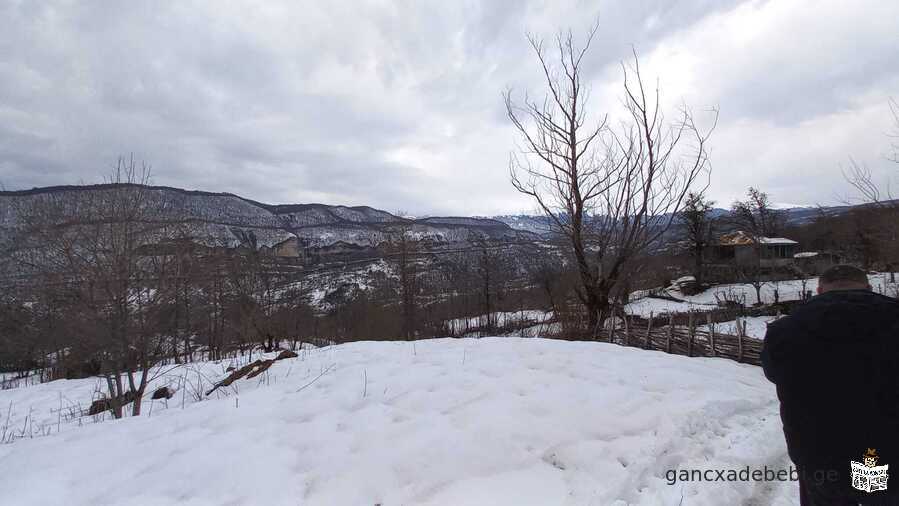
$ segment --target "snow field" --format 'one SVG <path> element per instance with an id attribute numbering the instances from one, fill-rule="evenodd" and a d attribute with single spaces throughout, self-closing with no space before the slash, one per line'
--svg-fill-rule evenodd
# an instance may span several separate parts
<path id="1" fill-rule="evenodd" d="M 130 505 L 425 505 L 527 505 L 722 504 L 795 504 L 796 483 L 666 483 L 666 469 L 769 467 L 788 468 L 774 390 L 758 368 L 721 359 L 687 358 L 607 344 L 536 339 L 488 338 L 482 339 L 442 339 L 414 342 L 361 342 L 328 347 L 273 364 L 265 381 L 240 380 L 220 398 L 180 405 L 180 391 L 165 410 L 156 405 L 152 415 L 116 421 L 69 425 L 60 432 L 0 445 L 0 502 L 11 504 Z M 80 397 L 93 390 L 94 380 L 75 380 L 0 392 L 0 410 L 12 400 L 35 413 L 53 413 L 60 395 Z M 222 364 L 208 364 L 207 371 L 221 375 Z"/>

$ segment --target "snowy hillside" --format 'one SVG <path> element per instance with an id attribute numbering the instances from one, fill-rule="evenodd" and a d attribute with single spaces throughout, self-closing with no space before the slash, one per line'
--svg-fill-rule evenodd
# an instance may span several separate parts
<path id="1" fill-rule="evenodd" d="M 429 218 L 418 220 L 405 220 L 389 213 L 366 206 L 348 206 L 316 204 L 296 204 L 274 205 L 262 203 L 231 194 L 206 192 L 159 186 L 146 187 L 148 200 L 164 210 L 160 215 L 167 221 L 192 223 L 191 235 L 200 242 L 212 246 L 224 245 L 234 247 L 242 243 L 242 238 L 252 233 L 258 246 L 270 247 L 295 237 L 308 246 L 323 247 L 342 242 L 367 247 L 374 247 L 386 241 L 397 225 L 411 226 L 418 236 L 440 242 L 454 243 L 479 238 L 508 241 L 530 241 L 536 239 L 531 233 L 515 230 L 496 220 L 469 218 Z M 51 198 L 70 215 L 79 216 L 81 201 L 90 194 L 118 191 L 127 185 L 51 186 L 20 191 L 0 191 L 0 247 L 14 236 L 14 231 L 21 223 L 20 211 Z"/>
<path id="2" fill-rule="evenodd" d="M 222 378 L 227 362 L 170 371 L 156 382 L 186 385 L 171 399 L 146 404 L 143 417 L 97 423 L 67 421 L 55 411 L 76 399 L 90 399 L 96 380 L 62 381 L 0 392 L 0 413 L 15 430 L 37 419 L 50 435 L 29 437 L 0 445 L 0 488 L 4 504 L 133 505 L 426 505 L 648 505 L 795 504 L 795 482 L 667 483 L 668 469 L 788 468 L 774 390 L 758 368 L 720 359 L 687 358 L 600 343 L 488 338 L 406 342 L 361 342 L 311 350 L 294 359 L 279 360 L 267 373 L 251 380 L 241 380 L 200 403 L 192 399 L 191 381 Z"/>
<path id="3" fill-rule="evenodd" d="M 676 312 L 686 312 L 692 310 L 707 310 L 717 308 L 719 300 L 736 300 L 751 306 L 758 302 L 755 289 L 750 283 L 720 284 L 694 295 L 684 295 L 674 288 L 660 289 L 659 294 L 679 300 L 670 300 L 648 296 L 644 292 L 631 294 L 631 302 L 624 307 L 628 314 L 645 316 Z M 818 284 L 818 277 L 813 278 L 765 282 L 761 288 L 761 303 L 772 303 L 775 299 L 775 290 L 779 301 L 799 300 L 803 291 L 809 291 L 815 295 Z M 894 297 L 899 293 L 899 284 L 890 282 L 890 273 L 876 273 L 868 275 L 869 282 L 875 292 Z"/>

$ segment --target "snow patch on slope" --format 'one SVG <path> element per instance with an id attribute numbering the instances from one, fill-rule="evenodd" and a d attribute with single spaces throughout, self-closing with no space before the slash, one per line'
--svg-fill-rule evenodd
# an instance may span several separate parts
<path id="1" fill-rule="evenodd" d="M 656 315 L 673 312 L 685 312 L 691 310 L 707 310 L 716 308 L 718 300 L 730 299 L 742 300 L 748 306 L 754 305 L 758 300 L 755 289 L 751 284 L 740 283 L 717 285 L 695 295 L 685 295 L 674 289 L 659 290 L 662 295 L 679 299 L 678 301 L 655 298 L 647 296 L 647 291 L 633 292 L 630 303 L 625 306 L 626 313 L 647 317 L 652 313 Z M 775 299 L 775 290 L 779 301 L 800 300 L 804 289 L 815 295 L 818 285 L 818 277 L 812 278 L 765 282 L 760 291 L 762 303 L 773 303 Z M 868 275 L 869 282 L 876 292 L 895 297 L 899 294 L 899 284 L 891 282 L 889 273 L 876 273 Z"/>

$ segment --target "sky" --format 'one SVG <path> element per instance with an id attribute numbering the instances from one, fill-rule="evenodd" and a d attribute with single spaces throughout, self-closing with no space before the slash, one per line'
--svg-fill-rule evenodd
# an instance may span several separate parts
<path id="1" fill-rule="evenodd" d="M 899 164 L 887 162 L 894 131 L 888 100 L 899 97 L 899 2 L 892 0 L 747 1 L 725 0 L 510 0 L 412 1 L 353 0 L 262 2 L 133 2 L 0 0 L 0 185 L 8 190 L 54 185 L 102 182 L 119 156 L 132 154 L 151 165 L 153 184 L 236 194 L 263 202 L 362 205 L 415 215 L 491 215 L 535 212 L 535 204 L 511 188 L 509 158 L 520 144 L 505 112 L 502 91 L 542 97 L 541 71 L 527 42 L 526 32 L 550 39 L 561 28 L 582 36 L 597 19 L 600 28 L 582 65 L 591 94 L 587 108 L 597 116 L 620 109 L 623 94 L 621 62 L 637 51 L 645 80 L 658 83 L 667 118 L 685 103 L 701 123 L 717 107 L 719 120 L 709 142 L 712 171 L 708 195 L 724 208 L 755 185 L 781 205 L 837 204 L 852 194 L 841 173 L 851 158 L 868 166 L 879 182 L 899 184 Z"/>

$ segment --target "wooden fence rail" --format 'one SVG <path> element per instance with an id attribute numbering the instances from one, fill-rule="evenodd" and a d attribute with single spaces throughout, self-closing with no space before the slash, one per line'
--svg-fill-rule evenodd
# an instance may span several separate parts
<path id="1" fill-rule="evenodd" d="M 477 325 L 451 329 L 447 334 L 455 336 L 487 333 L 491 335 L 502 335 L 538 325 L 550 327 L 557 324 L 561 325 L 561 330 L 544 332 L 539 335 L 574 340 L 593 340 L 693 357 L 717 357 L 755 365 L 761 365 L 760 356 L 763 340 L 745 336 L 745 325 L 738 325 L 738 335 L 722 333 L 715 330 L 716 323 L 727 321 L 741 321 L 748 315 L 763 314 L 760 309 L 738 308 L 721 308 L 709 311 L 695 311 L 645 317 L 629 315 L 624 317 L 614 314 L 605 321 L 607 326 L 592 333 L 570 329 L 582 325 L 587 322 L 576 321 L 566 329 L 562 318 L 552 318 L 540 320 L 526 318 L 509 322 L 505 325 L 499 325 L 489 330 Z"/>
<path id="2" fill-rule="evenodd" d="M 742 330 L 736 335 L 720 333 L 714 330 L 714 323 L 709 315 L 696 313 L 695 317 L 689 319 L 686 327 L 680 326 L 671 317 L 665 326 L 659 325 L 659 319 L 641 319 L 629 317 L 619 320 L 619 325 L 611 325 L 599 331 L 596 339 L 625 346 L 662 351 L 673 354 L 695 357 L 716 357 L 729 359 L 748 364 L 761 365 L 760 355 L 762 347 L 762 340 L 744 336 Z M 697 321 L 702 316 L 706 316 L 706 322 L 698 322 L 706 325 L 711 330 L 701 330 L 697 328 Z"/>

